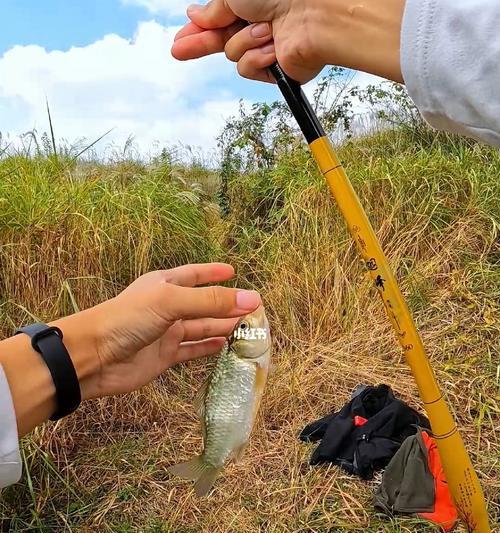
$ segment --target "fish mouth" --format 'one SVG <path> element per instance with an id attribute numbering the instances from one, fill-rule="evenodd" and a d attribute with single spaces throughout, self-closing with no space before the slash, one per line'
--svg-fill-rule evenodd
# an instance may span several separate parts
<path id="1" fill-rule="evenodd" d="M 248 315 L 249 316 L 255 317 L 259 322 L 259 323 L 263 323 L 267 321 L 265 310 L 262 304 L 257 309 Z"/>

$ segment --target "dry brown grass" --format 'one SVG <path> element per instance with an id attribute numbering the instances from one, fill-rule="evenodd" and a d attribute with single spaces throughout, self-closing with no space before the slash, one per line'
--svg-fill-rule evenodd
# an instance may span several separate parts
<path id="1" fill-rule="evenodd" d="M 91 402 L 70 419 L 39 428 L 24 443 L 26 473 L 22 485 L 7 492 L 0 513 L 0 522 L 5 531 L 146 532 L 302 533 L 435 531 L 431 526 L 410 518 L 389 520 L 373 514 L 372 496 L 377 480 L 367 483 L 346 475 L 334 467 L 309 468 L 308 461 L 312 448 L 299 442 L 297 436 L 306 423 L 345 404 L 357 383 L 388 383 L 401 398 L 421 409 L 415 384 L 395 342 L 380 305 L 342 224 L 322 185 L 312 179 L 289 194 L 285 215 L 270 229 L 248 228 L 244 220 L 216 221 L 211 234 L 234 246 L 227 257 L 238 267 L 239 282 L 257 288 L 263 294 L 273 327 L 275 372 L 271 375 L 257 427 L 242 464 L 228 466 L 211 497 L 200 501 L 193 496 L 190 483 L 169 476 L 165 467 L 196 454 L 201 444 L 200 428 L 190 402 L 212 363 L 197 362 L 173 370 L 134 396 Z M 500 518 L 498 355 L 500 334 L 500 288 L 498 266 L 498 218 L 493 220 L 461 191 L 462 181 L 473 184 L 473 177 L 461 178 L 453 163 L 436 159 L 434 164 L 455 188 L 419 192 L 413 181 L 400 185 L 384 177 L 414 173 L 415 182 L 422 183 L 422 167 L 405 168 L 401 161 L 365 182 L 364 170 L 370 163 L 357 152 L 349 155 L 359 189 L 411 305 L 440 383 L 445 390 L 487 496 L 492 522 Z M 110 255 L 106 243 L 94 241 L 75 250 L 77 239 L 62 241 L 61 252 L 68 258 L 61 278 L 59 257 L 48 255 L 47 249 L 14 232 L 18 244 L 12 248 L 3 240 L 1 268 L 8 270 L 2 286 L 10 303 L 4 305 L 5 329 L 18 315 L 19 303 L 44 315 L 64 312 L 76 301 L 82 308 L 116 291 L 110 266 L 103 267 L 102 258 Z M 130 276 L 150 266 L 156 241 L 133 237 L 133 242 L 143 246 L 130 247 Z M 71 284 L 71 297 L 62 282 L 95 263 L 98 276 Z M 453 204 L 453 216 L 449 220 L 435 214 L 445 203 Z M 39 265 L 32 256 L 34 249 L 45 258 Z M 157 220 L 147 230 L 159 232 Z M 45 302 L 39 294 L 51 294 Z"/>

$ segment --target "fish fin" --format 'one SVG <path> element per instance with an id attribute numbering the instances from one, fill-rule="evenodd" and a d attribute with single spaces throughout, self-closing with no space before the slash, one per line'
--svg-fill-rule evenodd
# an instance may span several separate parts
<path id="1" fill-rule="evenodd" d="M 200 419 L 201 424 L 202 434 L 203 443 L 205 446 L 205 444 L 207 440 L 207 432 L 205 419 L 204 417 Z"/>
<path id="2" fill-rule="evenodd" d="M 207 464 L 201 475 L 196 482 L 194 487 L 196 495 L 199 497 L 203 497 L 209 494 L 218 476 L 222 469 L 222 467 L 218 468 L 213 467 Z"/>
<path id="3" fill-rule="evenodd" d="M 196 412 L 199 418 L 203 420 L 205 413 L 205 399 L 207 392 L 208 387 L 210 380 L 209 376 L 204 382 L 196 394 L 193 401 L 193 405 Z"/>
<path id="4" fill-rule="evenodd" d="M 172 474 L 185 479 L 193 480 L 197 480 L 200 476 L 203 471 L 204 467 L 203 455 L 200 455 L 187 462 L 182 463 L 168 467 L 168 471 Z"/>
<path id="5" fill-rule="evenodd" d="M 246 441 L 234 451 L 233 458 L 233 462 L 236 464 L 240 463 L 247 448 L 250 441 Z"/>
<path id="6" fill-rule="evenodd" d="M 218 468 L 212 466 L 204 461 L 203 455 L 200 455 L 189 461 L 172 466 L 167 469 L 171 474 L 187 479 L 195 481 L 194 489 L 198 497 L 203 497 L 209 493 L 218 475 L 222 469 L 222 467 Z"/>
<path id="7" fill-rule="evenodd" d="M 267 382 L 268 372 L 268 368 L 257 365 L 256 368 L 256 372 L 254 386 L 254 390 L 260 394 L 263 393 Z"/>

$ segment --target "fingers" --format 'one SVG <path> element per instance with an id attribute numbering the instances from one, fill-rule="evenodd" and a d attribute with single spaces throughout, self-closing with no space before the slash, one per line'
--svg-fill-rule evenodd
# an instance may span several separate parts
<path id="1" fill-rule="evenodd" d="M 184 26 L 178 31 L 174 38 L 174 42 L 185 37 L 198 34 L 207 31 L 203 28 L 201 28 L 192 22 L 191 22 L 189 23 L 188 23 Z"/>
<path id="2" fill-rule="evenodd" d="M 186 265 L 165 271 L 161 271 L 163 281 L 185 287 L 192 287 L 214 283 L 218 283 L 229 280 L 234 277 L 235 272 L 233 266 L 222 263 L 208 263 L 206 264 L 198 264 Z"/>
<path id="3" fill-rule="evenodd" d="M 226 43 L 231 37 L 245 26 L 244 22 L 240 20 L 229 8 L 224 0 L 213 0 L 206 5 L 193 5 L 189 7 L 187 13 L 192 21 L 179 31 L 175 38 L 171 51 L 173 57 L 179 60 L 185 60 L 194 59 L 221 52 L 223 51 Z"/>
<path id="4" fill-rule="evenodd" d="M 234 62 L 238 62 L 248 50 L 249 50 L 261 47 L 269 43 L 273 37 L 270 23 L 261 23 L 259 24 L 254 24 L 243 29 L 229 39 L 225 46 L 225 51 L 227 58 Z"/>
<path id="5" fill-rule="evenodd" d="M 183 343 L 179 349 L 176 356 L 176 360 L 178 363 L 200 358 L 219 353 L 223 347 L 225 342 L 225 338 L 218 338 L 208 339 L 202 342 L 188 343 Z"/>
<path id="6" fill-rule="evenodd" d="M 238 71 L 241 76 L 250 79 L 273 83 L 274 79 L 267 70 L 269 66 L 276 62 L 276 54 L 274 45 L 272 39 L 272 32 L 271 25 L 267 23 L 259 23 L 245 28 L 237 33 L 226 43 L 225 52 L 228 59 L 238 63 Z"/>
<path id="7" fill-rule="evenodd" d="M 143 296 L 150 290 L 156 290 L 158 286 L 162 287 L 167 283 L 171 283 L 177 285 L 188 286 L 205 285 L 222 282 L 231 279 L 234 275 L 234 268 L 229 265 L 221 263 L 211 263 L 207 264 L 201 264 L 187 265 L 169 270 L 163 270 L 151 272 L 144 275 L 139 278 L 128 287 L 122 294 L 130 296 L 134 294 Z"/>
<path id="8" fill-rule="evenodd" d="M 197 25 L 205 29 L 216 29 L 226 27 L 235 22 L 238 18 L 230 9 L 225 0 L 212 0 L 206 5 L 192 5 L 188 7 L 187 14 L 190 19 Z"/>
<path id="9" fill-rule="evenodd" d="M 243 27 L 241 23 L 236 23 L 224 29 L 208 30 L 203 29 L 191 23 L 183 28 L 176 36 L 173 44 L 171 50 L 173 57 L 183 61 L 202 57 L 224 51 L 225 44 Z"/>
<path id="10" fill-rule="evenodd" d="M 237 68 L 240 75 L 245 78 L 270 83 L 275 83 L 275 80 L 267 68 L 276 62 L 276 55 L 273 43 L 269 43 L 263 47 L 247 51 L 238 63 Z"/>
<path id="11" fill-rule="evenodd" d="M 273 78 L 267 69 L 276 61 L 276 57 L 271 26 L 269 23 L 258 23 L 245 28 L 238 32 L 227 42 L 224 50 L 227 58 L 234 62 L 238 63 L 238 72 L 242 77 L 255 80 L 273 83 Z"/>
<path id="12" fill-rule="evenodd" d="M 207 318 L 205 319 L 200 319 L 183 321 L 182 323 L 184 331 L 183 341 L 197 341 L 207 339 L 214 337 L 228 337 L 233 331 L 238 321 L 238 318 L 222 319 L 215 319 Z"/>
<path id="13" fill-rule="evenodd" d="M 255 24 L 247 27 L 240 21 L 234 22 L 228 27 L 221 29 L 204 29 L 212 26 L 206 22 L 202 22 L 195 17 L 196 21 L 189 24 L 180 30 L 175 39 L 171 52 L 174 57 L 179 60 L 186 60 L 198 58 L 224 51 L 229 60 L 238 63 L 238 71 L 242 77 L 272 83 L 275 81 L 266 69 L 277 60 L 272 39 L 272 32 L 271 25 L 267 22 Z"/>
<path id="14" fill-rule="evenodd" d="M 261 297 L 255 291 L 246 291 L 222 287 L 190 288 L 170 284 L 166 284 L 150 296 L 154 298 L 152 311 L 161 317 L 164 321 L 172 323 L 180 319 L 184 320 L 202 318 L 228 318 L 239 317 L 254 311 L 261 303 Z"/>

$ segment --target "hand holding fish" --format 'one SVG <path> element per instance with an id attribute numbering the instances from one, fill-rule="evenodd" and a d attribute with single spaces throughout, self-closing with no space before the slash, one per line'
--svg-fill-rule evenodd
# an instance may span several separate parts
<path id="1" fill-rule="evenodd" d="M 98 352 L 100 363 L 100 372 L 93 377 L 87 389 L 87 396 L 94 397 L 125 393 L 139 388 L 151 381 L 167 369 L 179 363 L 219 352 L 225 341 L 225 337 L 232 331 L 239 317 L 260 305 L 260 298 L 257 293 L 221 287 L 196 287 L 225 281 L 233 277 L 234 269 L 226 264 L 206 264 L 202 265 L 189 265 L 165 271 L 152 272 L 141 277 L 114 299 L 102 305 L 101 313 L 102 321 L 100 346 Z"/>
<path id="2" fill-rule="evenodd" d="M 51 323 L 64 332 L 64 342 L 75 368 L 80 385 L 82 400 L 126 393 L 140 388 L 177 363 L 217 353 L 223 347 L 226 338 L 234 328 L 238 318 L 256 309 L 262 301 L 256 292 L 213 286 L 207 286 L 231 279 L 234 275 L 233 267 L 225 264 L 186 265 L 170 270 L 153 272 L 142 276 L 118 296 L 92 308 Z M 50 374 L 42 358 L 34 356 L 28 335 L 18 335 L 0 342 L 0 363 L 9 381 L 20 436 L 24 435 L 49 418 L 56 409 L 56 391 Z"/>

